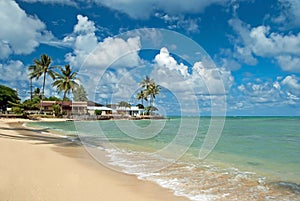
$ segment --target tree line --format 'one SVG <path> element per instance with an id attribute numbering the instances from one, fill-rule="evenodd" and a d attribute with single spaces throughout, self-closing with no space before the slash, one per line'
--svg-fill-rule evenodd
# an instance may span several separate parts
<path id="1" fill-rule="evenodd" d="M 28 67 L 29 73 L 28 75 L 32 86 L 32 80 L 34 79 L 39 80 L 41 77 L 43 80 L 41 88 L 36 88 L 33 93 L 31 85 L 30 89 L 30 93 L 31 97 L 30 100 L 26 100 L 21 104 L 18 96 L 16 91 L 7 87 L 0 85 L 0 108 L 3 112 L 9 105 L 25 109 L 39 109 L 40 112 L 42 112 L 42 102 L 47 100 L 56 101 L 61 101 L 60 108 L 60 113 L 63 113 L 62 107 L 65 101 L 70 100 L 67 98 L 67 94 L 73 93 L 73 97 L 74 101 L 88 101 L 86 92 L 83 86 L 79 84 L 79 80 L 77 76 L 77 72 L 73 70 L 69 64 L 64 65 L 64 67 L 60 66 L 52 66 L 52 58 L 45 54 L 42 54 L 39 59 L 34 59 L 33 64 Z M 141 104 L 138 104 L 139 108 L 144 109 L 148 115 L 153 111 L 158 110 L 154 105 L 154 101 L 156 97 L 159 93 L 161 88 L 149 76 L 146 76 L 140 83 L 142 90 L 136 94 L 136 100 L 141 100 Z M 59 93 L 63 92 L 63 98 L 61 99 L 53 96 L 45 97 L 45 92 L 46 82 L 48 75 L 53 81 L 51 86 L 56 88 Z M 122 101 L 119 106 L 126 107 L 130 107 L 130 104 Z M 147 105 L 148 106 L 144 107 L 144 101 L 147 101 Z"/>
<path id="2" fill-rule="evenodd" d="M 41 95 L 40 93 L 41 100 L 40 103 L 42 103 L 45 97 L 44 95 L 45 93 L 46 77 L 49 76 L 51 77 L 53 81 L 52 86 L 57 88 L 58 92 L 63 92 L 63 96 L 60 108 L 60 112 L 62 113 L 63 112 L 62 108 L 64 102 L 66 98 L 66 95 L 73 91 L 74 91 L 75 88 L 79 88 L 78 80 L 77 76 L 77 72 L 73 71 L 70 66 L 71 65 L 67 64 L 63 67 L 59 66 L 53 66 L 51 65 L 52 61 L 52 58 L 45 54 L 42 54 L 40 58 L 41 59 L 34 59 L 34 61 L 33 65 L 29 66 L 28 69 L 30 73 L 29 72 L 29 77 L 31 80 L 35 78 L 37 80 L 42 77 L 43 79 Z M 40 113 L 42 108 L 42 104 L 40 104 Z"/>

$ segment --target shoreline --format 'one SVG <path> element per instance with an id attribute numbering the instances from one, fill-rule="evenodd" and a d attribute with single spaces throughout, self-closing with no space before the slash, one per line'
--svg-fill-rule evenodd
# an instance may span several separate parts
<path id="1" fill-rule="evenodd" d="M 0 119 L 0 156 L 1 160 L 0 171 L 0 200 L 106 200 L 126 200 L 149 201 L 154 200 L 187 201 L 189 198 L 175 196 L 170 190 L 163 188 L 157 184 L 149 181 L 139 180 L 136 176 L 114 171 L 103 166 L 92 158 L 82 146 L 76 143 L 55 134 L 49 135 L 41 135 L 39 131 L 29 127 L 23 127 L 22 124 L 28 122 L 37 122 L 32 120 L 20 119 Z M 42 119 L 41 121 L 65 121 L 65 119 Z"/>

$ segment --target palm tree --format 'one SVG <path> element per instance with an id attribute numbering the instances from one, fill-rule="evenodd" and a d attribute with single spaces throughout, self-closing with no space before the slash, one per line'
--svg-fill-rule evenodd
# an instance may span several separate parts
<path id="1" fill-rule="evenodd" d="M 146 88 L 148 88 L 149 85 L 154 83 L 154 81 L 152 78 L 151 80 L 149 76 L 146 76 L 141 82 L 141 84 L 140 82 L 141 87 Z"/>
<path id="2" fill-rule="evenodd" d="M 147 95 L 151 96 L 150 97 L 150 106 L 153 107 L 153 103 L 155 98 L 156 98 L 156 95 L 158 95 L 160 90 L 160 86 L 155 84 L 154 82 L 150 84 L 146 90 Z"/>
<path id="3" fill-rule="evenodd" d="M 148 101 L 148 96 L 149 94 L 147 92 L 148 89 L 151 84 L 154 84 L 154 80 L 152 78 L 151 80 L 149 76 L 147 76 L 141 81 L 140 86 L 145 89 L 144 92 L 143 91 L 145 97 L 144 100 Z"/>
<path id="4" fill-rule="evenodd" d="M 137 100 L 141 100 L 142 102 L 142 106 L 143 104 L 143 100 L 146 100 L 147 102 L 147 92 L 146 94 L 144 90 L 141 90 L 137 95 L 137 97 L 136 95 Z"/>
<path id="5" fill-rule="evenodd" d="M 30 79 L 35 78 L 36 78 L 37 81 L 42 75 L 43 77 L 43 81 L 41 98 L 40 111 L 41 111 L 43 99 L 44 99 L 44 94 L 46 79 L 47 73 L 53 79 L 55 79 L 53 68 L 55 68 L 55 66 L 50 66 L 51 62 L 52 62 L 52 58 L 46 55 L 47 54 L 42 54 L 44 55 L 41 55 L 40 60 L 39 59 L 35 59 L 34 62 L 34 64 L 28 67 Z"/>
<path id="6" fill-rule="evenodd" d="M 62 112 L 64 100 L 66 99 L 66 95 L 70 93 L 70 92 L 74 90 L 74 88 L 78 86 L 78 83 L 76 82 L 77 78 L 77 72 L 72 72 L 72 70 L 69 64 L 65 65 L 65 68 L 59 67 L 59 68 L 61 72 L 59 73 L 55 73 L 55 80 L 52 85 L 53 86 L 57 88 L 59 92 L 61 92 L 63 91 L 64 93 L 61 105 L 61 112 Z"/>

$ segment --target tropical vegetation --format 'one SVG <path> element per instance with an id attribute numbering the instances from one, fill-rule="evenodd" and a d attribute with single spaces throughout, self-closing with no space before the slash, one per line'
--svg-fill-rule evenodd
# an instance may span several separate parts
<path id="1" fill-rule="evenodd" d="M 142 106 L 144 100 L 148 102 L 148 100 L 150 105 L 149 105 L 146 107 L 145 108 L 146 114 L 150 114 L 154 111 L 159 110 L 155 107 L 154 106 L 154 101 L 157 95 L 159 94 L 161 87 L 155 83 L 154 79 L 152 79 L 148 76 L 147 76 L 140 82 L 140 86 L 142 87 L 142 90 L 138 93 L 136 97 L 137 99 L 142 101 Z"/>
<path id="2" fill-rule="evenodd" d="M 2 85 L 0 85 L 0 110 L 5 112 L 7 107 L 12 107 L 14 113 L 22 113 L 23 111 L 34 110 L 38 110 L 42 113 L 42 101 L 56 101 L 56 103 L 52 106 L 55 116 L 62 115 L 64 102 L 70 100 L 66 96 L 72 92 L 74 101 L 88 101 L 86 92 L 83 86 L 78 84 L 77 72 L 74 71 L 68 63 L 64 67 L 52 65 L 52 58 L 45 54 L 41 54 L 40 59 L 33 59 L 33 65 L 28 67 L 29 73 L 28 75 L 31 82 L 30 87 L 30 99 L 26 100 L 22 103 L 21 103 L 16 90 L 10 88 Z M 136 99 L 141 100 L 141 104 L 137 105 L 139 109 L 145 110 L 144 114 L 151 115 L 153 111 L 159 110 L 154 105 L 155 100 L 160 91 L 161 87 L 155 83 L 156 82 L 147 75 L 140 83 L 141 89 L 136 95 Z M 59 93 L 63 93 L 62 99 L 52 96 L 47 98 L 45 95 L 45 91 L 47 76 L 49 76 L 53 79 L 52 86 L 56 88 Z M 37 80 L 42 77 L 43 79 L 41 90 L 38 88 L 32 89 L 32 78 Z M 119 108 L 130 108 L 131 104 L 124 101 L 118 103 Z M 146 101 L 148 105 L 144 106 L 144 101 Z M 97 114 L 101 114 L 101 111 L 97 111 Z M 57 104 L 59 100 L 62 104 Z"/>
<path id="3" fill-rule="evenodd" d="M 15 104 L 19 104 L 20 100 L 20 98 L 18 96 L 17 91 L 9 87 L 2 85 L 0 85 L 0 111 L 2 111 L 3 112 L 7 110 L 7 108 L 13 106 Z"/>
<path id="4" fill-rule="evenodd" d="M 55 75 L 54 68 L 56 68 L 55 66 L 51 66 L 52 60 L 52 58 L 45 54 L 42 54 L 40 58 L 41 59 L 34 59 L 34 64 L 28 67 L 29 72 L 30 71 L 29 75 L 31 80 L 34 78 L 37 80 L 41 77 L 43 77 L 42 91 L 41 94 L 41 102 L 43 102 L 45 89 L 46 80 L 46 76 L 48 75 L 53 79 L 55 79 Z M 41 110 L 41 105 L 40 108 Z"/>
<path id="5" fill-rule="evenodd" d="M 59 67 L 60 71 L 60 73 L 56 73 L 55 71 L 55 80 L 52 85 L 52 86 L 56 87 L 59 92 L 63 92 L 63 97 L 61 105 L 61 113 L 63 110 L 63 103 L 65 99 L 67 94 L 68 94 L 75 89 L 76 86 L 78 86 L 77 82 L 77 74 L 76 72 L 72 72 L 72 70 L 69 64 L 68 64 L 63 68 Z"/>

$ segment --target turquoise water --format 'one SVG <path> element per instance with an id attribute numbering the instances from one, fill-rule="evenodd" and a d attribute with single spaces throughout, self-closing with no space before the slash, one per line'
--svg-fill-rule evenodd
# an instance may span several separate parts
<path id="1" fill-rule="evenodd" d="M 79 135 L 81 140 L 85 144 L 90 144 L 105 150 L 110 160 L 108 165 L 117 167 L 124 172 L 137 175 L 141 179 L 154 181 L 166 188 L 172 189 L 176 195 L 185 196 L 193 200 L 300 200 L 300 118 L 296 117 L 227 117 L 219 141 L 208 157 L 204 160 L 199 160 L 199 151 L 207 134 L 211 119 L 207 117 L 195 118 L 182 118 L 176 117 L 164 120 L 115 121 L 73 122 L 54 122 L 48 123 L 42 122 L 30 123 L 29 125 L 45 127 L 69 135 Z"/>

